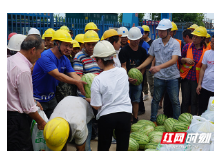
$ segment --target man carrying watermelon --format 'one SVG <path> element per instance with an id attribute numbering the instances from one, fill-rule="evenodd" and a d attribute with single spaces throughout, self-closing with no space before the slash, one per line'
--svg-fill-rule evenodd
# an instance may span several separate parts
<path id="1" fill-rule="evenodd" d="M 143 47 L 139 46 L 140 38 L 141 40 L 142 36 L 140 29 L 136 27 L 133 27 L 129 30 L 128 35 L 128 39 L 130 40 L 130 44 L 129 44 L 122 48 L 120 52 L 119 53 L 119 58 L 122 66 L 128 73 L 130 69 L 135 68 L 142 64 L 144 60 L 148 57 L 146 50 Z M 136 123 L 138 120 L 138 112 L 140 99 L 142 91 L 142 81 L 136 85 L 136 83 L 139 81 L 136 79 L 130 77 L 134 75 L 136 71 L 134 70 L 135 72 L 131 73 L 129 80 L 129 92 L 132 104 L 133 112 L 132 110 L 133 115 L 132 119 L 132 123 Z M 142 78 L 143 80 L 143 76 L 145 69 L 142 69 L 141 72 L 143 74 L 138 75 L 137 77 L 141 79 Z"/>
<path id="2" fill-rule="evenodd" d="M 150 70 L 154 75 L 154 94 L 153 99 L 151 105 L 151 121 L 153 121 L 156 125 L 156 118 L 158 110 L 158 106 L 161 98 L 166 90 L 172 103 L 173 113 L 173 118 L 178 119 L 180 112 L 179 93 L 179 89 L 178 78 L 180 77 L 180 73 L 177 67 L 177 61 L 179 56 L 181 56 L 180 46 L 178 42 L 170 36 L 170 32 L 172 27 L 172 22 L 168 19 L 162 19 L 159 23 L 157 27 L 158 33 L 160 38 L 156 39 L 151 45 L 149 52 L 150 56 L 145 60 L 143 64 L 136 68 L 140 70 L 141 70 L 151 63 L 151 62 L 155 57 L 156 61 L 155 66 L 151 67 Z"/>
<path id="3" fill-rule="evenodd" d="M 130 131 L 131 129 L 130 120 L 132 111 L 132 107 L 131 102 L 129 96 L 129 86 L 128 77 L 126 72 L 124 68 L 114 66 L 114 62 L 113 58 L 116 52 L 113 46 L 109 41 L 105 40 L 98 42 L 94 48 L 94 51 L 92 57 L 95 57 L 98 65 L 104 71 L 94 78 L 91 87 L 91 100 L 90 105 L 98 111 L 98 115 L 97 113 L 96 118 L 98 121 L 98 151 L 108 151 L 111 145 L 113 133 L 114 129 L 117 142 L 116 151 L 128 151 Z"/>

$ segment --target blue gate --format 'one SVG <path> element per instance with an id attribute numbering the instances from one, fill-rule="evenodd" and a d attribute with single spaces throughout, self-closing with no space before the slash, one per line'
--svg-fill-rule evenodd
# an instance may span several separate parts
<path id="1" fill-rule="evenodd" d="M 101 20 L 93 20 L 77 19 L 67 18 L 69 19 L 65 20 L 62 18 L 54 18 L 52 13 L 45 14 L 41 13 L 8 13 L 7 16 L 7 37 L 11 32 L 15 32 L 21 34 L 27 35 L 28 32 L 31 27 L 37 28 L 40 31 L 41 35 L 49 28 L 53 28 L 55 30 L 59 29 L 61 26 L 66 25 L 69 29 L 73 30 L 74 37 L 78 34 L 82 33 L 86 33 L 84 31 L 86 24 L 90 22 L 94 22 L 100 30 L 98 32 L 100 39 L 105 31 L 111 28 L 118 28 L 122 26 L 127 27 L 129 30 L 130 24 L 124 24 L 126 23 L 121 24 L 117 22 L 105 21 L 105 17 L 103 16 L 102 15 Z"/>

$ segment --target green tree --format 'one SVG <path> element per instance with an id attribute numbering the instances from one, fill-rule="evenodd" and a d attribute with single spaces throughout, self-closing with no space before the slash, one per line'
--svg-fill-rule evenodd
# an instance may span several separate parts
<path id="1" fill-rule="evenodd" d="M 173 13 L 172 16 L 172 21 L 177 22 L 191 22 L 197 24 L 199 26 L 205 26 L 205 25 L 202 20 L 204 19 L 204 14 L 202 13 Z"/>
<path id="2" fill-rule="evenodd" d="M 65 22 L 65 18 L 59 14 L 53 14 L 54 20 L 55 22 L 57 18 L 57 22 L 62 21 L 60 22 Z"/>
<path id="3" fill-rule="evenodd" d="M 139 22 L 142 22 L 142 20 L 145 15 L 145 13 L 138 13 L 138 16 Z M 122 22 L 123 13 L 119 13 L 118 18 L 118 20 L 121 24 Z"/>

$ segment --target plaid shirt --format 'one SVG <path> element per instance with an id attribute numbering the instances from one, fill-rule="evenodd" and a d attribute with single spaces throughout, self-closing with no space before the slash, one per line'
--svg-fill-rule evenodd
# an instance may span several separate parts
<path id="1" fill-rule="evenodd" d="M 198 49 L 196 49 L 194 44 L 192 42 L 191 46 L 192 50 L 193 58 L 195 62 L 195 64 L 190 70 L 186 77 L 186 79 L 193 80 L 191 81 L 195 81 L 197 80 L 196 77 L 196 64 L 198 63 L 203 52 L 203 46 Z M 179 59 L 180 62 L 178 63 L 181 63 L 181 59 L 184 58 L 186 58 L 188 48 L 189 48 L 190 43 L 189 43 L 185 45 L 182 50 L 181 57 Z"/>

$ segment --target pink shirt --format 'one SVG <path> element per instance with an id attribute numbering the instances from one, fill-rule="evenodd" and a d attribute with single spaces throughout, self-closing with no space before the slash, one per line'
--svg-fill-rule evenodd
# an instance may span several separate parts
<path id="1" fill-rule="evenodd" d="M 36 104 L 35 104 L 33 96 L 33 89 L 32 80 L 31 69 L 29 69 L 33 66 L 30 62 L 24 55 L 19 52 L 14 55 L 8 58 L 7 59 L 7 111 L 16 111 L 20 113 L 24 113 L 28 114 L 32 112 L 36 112 L 37 110 Z"/>

